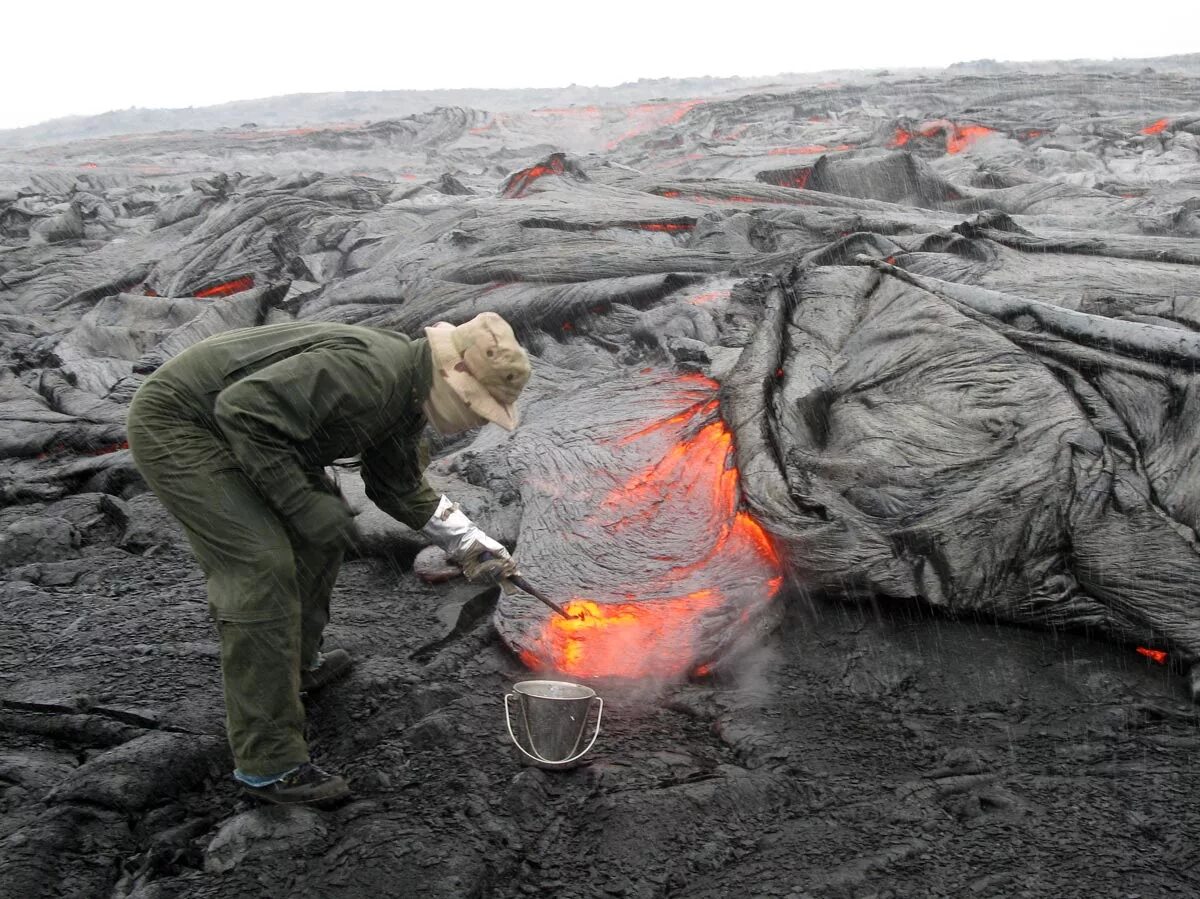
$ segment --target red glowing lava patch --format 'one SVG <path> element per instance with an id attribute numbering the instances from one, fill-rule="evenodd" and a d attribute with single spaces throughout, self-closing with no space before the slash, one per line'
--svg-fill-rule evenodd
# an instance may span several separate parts
<path id="1" fill-rule="evenodd" d="M 1168 655 L 1166 651 L 1139 646 L 1135 650 L 1140 654 L 1160 665 L 1165 665 L 1168 659 Z"/>
<path id="2" fill-rule="evenodd" d="M 933 138 L 943 134 L 945 138 L 945 149 L 948 154 L 957 154 L 968 148 L 981 138 L 996 133 L 993 129 L 980 125 L 959 125 L 944 119 L 925 123 L 916 131 L 909 131 L 898 127 L 887 145 L 890 148 L 901 148 L 917 138 Z"/>
<path id="3" fill-rule="evenodd" d="M 508 640 L 528 667 L 579 677 L 675 678 L 707 666 L 738 626 L 747 626 L 782 587 L 780 560 L 774 544 L 758 522 L 740 508 L 739 473 L 733 462 L 732 434 L 719 416 L 715 382 L 699 376 L 674 379 L 672 392 L 662 399 L 675 402 L 677 411 L 601 441 L 622 470 L 605 491 L 591 490 L 579 531 L 590 536 L 587 552 L 610 567 L 579 565 L 579 587 L 560 597 L 572 620 L 538 611 L 539 624 L 529 627 L 517 640 Z M 648 395 L 647 406 L 658 404 Z"/>
<path id="4" fill-rule="evenodd" d="M 227 296 L 253 288 L 255 283 L 252 276 L 246 275 L 200 290 L 195 294 L 195 298 L 214 298 Z"/>
<path id="5" fill-rule="evenodd" d="M 561 175 L 565 173 L 566 167 L 565 157 L 561 154 L 555 152 L 544 162 L 517 172 L 508 178 L 502 190 L 502 197 L 509 199 L 517 199 L 525 196 L 529 188 L 537 179 L 549 175 Z"/>

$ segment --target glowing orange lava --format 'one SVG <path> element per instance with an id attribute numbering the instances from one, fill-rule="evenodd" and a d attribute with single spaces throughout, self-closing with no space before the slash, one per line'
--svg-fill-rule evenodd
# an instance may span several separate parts
<path id="1" fill-rule="evenodd" d="M 572 620 L 547 615 L 537 646 L 519 654 L 526 666 L 582 677 L 678 677 L 712 661 L 699 656 L 713 641 L 712 632 L 702 633 L 706 613 L 730 605 L 744 622 L 783 586 L 778 550 L 760 524 L 740 508 L 739 473 L 732 461 L 733 437 L 724 421 L 717 417 L 716 383 L 700 374 L 677 379 L 681 400 L 705 391 L 687 408 L 611 442 L 651 461 L 610 488 L 588 519 L 632 557 L 645 553 L 647 571 L 655 572 L 623 593 L 571 597 L 564 605 Z M 698 535 L 686 548 L 656 538 L 669 521 Z M 749 604 L 734 602 L 749 590 L 756 599 Z"/>
<path id="2" fill-rule="evenodd" d="M 553 669 L 581 677 L 618 676 L 634 678 L 654 676 L 668 677 L 686 674 L 693 661 L 699 632 L 689 625 L 697 615 L 719 604 L 723 598 L 717 590 L 703 589 L 681 596 L 657 600 L 652 603 L 599 603 L 586 599 L 577 599 L 566 604 L 565 611 L 576 617 L 569 620 L 556 616 L 550 622 L 550 640 L 554 654 Z"/>
<path id="3" fill-rule="evenodd" d="M 1166 665 L 1168 656 L 1167 652 L 1161 650 L 1157 650 L 1139 646 L 1135 649 L 1138 653 L 1161 665 Z"/>
<path id="4" fill-rule="evenodd" d="M 722 290 L 714 290 L 703 293 L 691 298 L 688 303 L 692 305 L 702 305 L 723 299 L 730 298 L 732 291 L 728 289 Z"/>
<path id="5" fill-rule="evenodd" d="M 213 298 L 226 296 L 244 291 L 253 287 L 255 282 L 252 276 L 246 275 L 199 291 L 195 294 L 195 298 Z"/>
<path id="6" fill-rule="evenodd" d="M 946 153 L 957 154 L 971 145 L 980 138 L 995 133 L 994 130 L 980 125 L 971 125 L 961 126 L 944 119 L 925 123 L 916 133 L 898 127 L 887 145 L 890 149 L 903 147 L 916 137 L 932 138 L 941 133 L 945 133 Z"/>
<path id="7" fill-rule="evenodd" d="M 1163 118 L 1142 129 L 1140 133 L 1148 135 L 1158 134 L 1165 130 L 1169 124 L 1169 119 Z"/>
<path id="8" fill-rule="evenodd" d="M 562 175 L 565 170 L 564 158 L 559 154 L 553 154 L 546 164 L 536 165 L 520 171 L 510 177 L 503 191 L 503 197 L 511 199 L 523 197 L 532 183 L 539 178 L 548 175 Z"/>
<path id="9" fill-rule="evenodd" d="M 973 125 L 964 127 L 956 127 L 947 136 L 946 150 L 950 154 L 957 154 L 968 147 L 981 137 L 992 134 L 993 130 L 984 126 Z"/>
<path id="10" fill-rule="evenodd" d="M 777 187 L 784 187 L 798 190 L 802 190 L 806 188 L 813 171 L 813 167 L 802 167 L 804 168 L 781 169 L 760 173 L 759 179 Z"/>

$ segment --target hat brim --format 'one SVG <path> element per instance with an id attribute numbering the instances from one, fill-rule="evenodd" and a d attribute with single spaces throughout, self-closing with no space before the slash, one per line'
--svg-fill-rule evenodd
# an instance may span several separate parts
<path id="1" fill-rule="evenodd" d="M 503 404 L 490 394 L 487 390 L 468 370 L 466 364 L 454 344 L 452 336 L 454 326 L 447 323 L 440 323 L 425 329 L 425 333 L 430 347 L 435 377 L 442 376 L 458 397 L 474 412 L 481 417 L 510 431 L 515 429 L 519 422 L 519 415 L 515 404 Z"/>

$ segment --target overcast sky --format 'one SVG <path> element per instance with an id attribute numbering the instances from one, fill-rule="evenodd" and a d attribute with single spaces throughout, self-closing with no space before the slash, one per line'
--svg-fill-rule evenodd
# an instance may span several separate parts
<path id="1" fill-rule="evenodd" d="M 4 86 L 0 94 L 0 128 L 19 127 L 62 116 L 136 107 L 187 107 L 292 93 L 355 90 L 612 85 L 644 78 L 700 76 L 754 76 L 844 68 L 936 66 L 985 57 L 1006 60 L 1139 58 L 1200 51 L 1200 3 L 1065 2 L 1061 0 L 839 0 L 827 3 L 791 0 L 524 0 L 520 2 L 456 0 L 339 0 L 280 2 L 273 0 L 3 0 L 0 4 L 0 29 L 4 34 Z"/>

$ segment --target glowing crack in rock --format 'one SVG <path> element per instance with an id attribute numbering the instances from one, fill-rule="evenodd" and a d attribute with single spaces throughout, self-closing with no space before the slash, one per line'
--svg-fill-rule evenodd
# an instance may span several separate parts
<path id="1" fill-rule="evenodd" d="M 238 278 L 223 282 L 196 292 L 195 298 L 215 298 L 227 296 L 254 288 L 254 280 L 252 276 L 247 275 Z"/>
<path id="2" fill-rule="evenodd" d="M 1161 666 L 1167 664 L 1168 657 L 1168 653 L 1162 650 L 1153 649 L 1145 647 L 1138 646 L 1135 651 Z"/>

